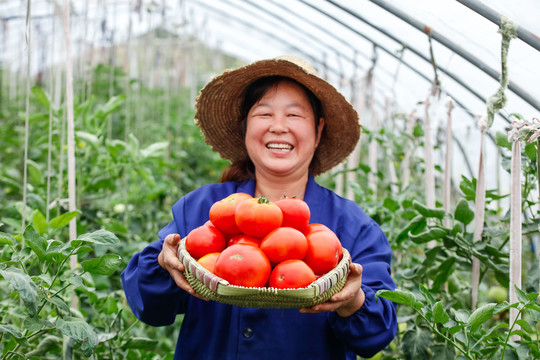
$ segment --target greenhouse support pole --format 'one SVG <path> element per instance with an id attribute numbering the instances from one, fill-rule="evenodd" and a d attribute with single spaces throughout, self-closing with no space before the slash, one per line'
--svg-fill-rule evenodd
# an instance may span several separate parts
<path id="1" fill-rule="evenodd" d="M 522 258 L 522 223 L 521 218 L 522 214 L 521 181 L 521 153 L 520 130 L 527 125 L 521 121 L 517 120 L 512 123 L 512 128 L 509 133 L 508 140 L 512 142 L 511 175 L 510 204 L 510 249 L 509 300 L 510 304 L 514 304 L 520 301 L 514 287 L 521 288 L 522 284 L 521 278 Z M 516 308 L 510 308 L 509 317 L 509 328 L 514 331 L 520 329 L 520 325 L 515 322 L 519 319 L 519 310 Z M 520 338 L 517 334 L 510 337 L 514 341 L 518 341 Z"/>
<path id="2" fill-rule="evenodd" d="M 485 116 L 482 116 L 479 121 L 480 135 L 480 151 L 479 160 L 477 181 L 475 201 L 475 213 L 474 222 L 473 243 L 481 240 L 484 227 L 485 207 L 486 196 L 485 187 L 484 150 L 485 136 L 487 129 L 487 121 Z M 471 293 L 472 291 L 471 306 L 472 310 L 476 309 L 478 298 L 478 294 L 480 278 L 480 262 L 478 258 L 473 257 L 472 262 L 472 278 Z"/>
<path id="3" fill-rule="evenodd" d="M 71 53 L 70 24 L 70 0 L 64 0 L 64 29 L 65 51 L 66 83 L 67 129 L 67 139 L 68 183 L 69 211 L 71 212 L 76 210 L 76 193 L 75 144 L 74 121 L 73 86 L 72 60 Z M 69 222 L 69 237 L 72 241 L 77 238 L 77 226 L 76 217 Z M 77 267 L 77 256 L 73 255 L 70 259 L 70 266 L 72 270 Z M 77 297 L 74 296 L 72 306 L 76 308 L 78 303 Z"/>
<path id="4" fill-rule="evenodd" d="M 27 0 L 27 7 L 26 30 L 28 49 L 26 82 L 25 119 L 24 150 L 23 179 L 23 193 L 22 220 L 21 233 L 24 233 L 25 228 L 27 205 L 27 185 L 28 163 L 29 131 L 30 132 L 29 126 L 30 108 L 30 90 L 31 68 L 31 56 L 32 52 L 31 31 L 31 0 Z M 24 247 L 24 236 L 22 239 L 22 244 Z"/>
<path id="5" fill-rule="evenodd" d="M 454 107 L 455 107 L 455 103 L 452 98 L 448 98 L 446 105 L 447 109 L 446 139 L 445 150 L 445 165 L 444 172 L 443 195 L 443 206 L 446 213 L 450 213 L 451 199 L 451 189 L 452 167 L 452 149 L 453 141 L 452 118 L 451 114 Z M 445 226 L 450 227 L 451 220 L 449 218 L 445 218 L 444 221 Z"/>
<path id="6" fill-rule="evenodd" d="M 474 11 L 485 18 L 499 26 L 501 25 L 501 14 L 490 8 L 481 2 L 477 0 L 456 0 L 463 5 Z M 536 35 L 530 31 L 518 25 L 517 30 L 517 36 L 518 38 L 537 50 L 540 51 L 540 38 Z"/>

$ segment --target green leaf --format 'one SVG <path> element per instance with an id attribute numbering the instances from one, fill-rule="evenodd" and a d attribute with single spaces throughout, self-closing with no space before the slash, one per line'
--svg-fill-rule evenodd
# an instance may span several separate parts
<path id="1" fill-rule="evenodd" d="M 23 335 L 16 329 L 11 325 L 0 324 L 0 332 L 3 333 L 8 333 L 15 337 L 16 338 L 20 339 Z"/>
<path id="2" fill-rule="evenodd" d="M 65 213 L 54 218 L 50 220 L 49 225 L 51 228 L 55 229 L 59 229 L 64 227 L 69 224 L 70 221 L 77 216 L 80 212 L 81 211 L 76 210 L 71 212 Z"/>
<path id="3" fill-rule="evenodd" d="M 100 257 L 84 261 L 81 264 L 82 268 L 86 271 L 93 274 L 104 275 L 111 275 L 115 271 L 122 261 L 121 257 L 115 254 L 107 254 Z"/>
<path id="4" fill-rule="evenodd" d="M 87 143 L 92 144 L 90 145 L 96 146 L 100 144 L 100 140 L 99 137 L 93 134 L 87 132 L 81 131 L 76 131 L 75 133 L 76 137 L 78 140 L 82 140 Z"/>
<path id="5" fill-rule="evenodd" d="M 37 292 L 37 286 L 28 275 L 21 270 L 17 268 L 10 267 L 0 271 L 0 275 L 7 281 L 8 281 L 14 290 L 19 293 L 19 295 L 28 311 L 31 316 L 35 316 L 37 311 L 37 305 L 39 300 Z"/>
<path id="6" fill-rule="evenodd" d="M 32 216 L 32 225 L 37 232 L 41 235 L 47 230 L 48 225 L 44 215 L 37 209 L 33 211 Z"/>
<path id="7" fill-rule="evenodd" d="M 419 284 L 419 288 L 421 293 L 428 302 L 430 306 L 433 306 L 435 303 L 436 302 L 434 298 L 430 292 L 423 284 Z"/>
<path id="8" fill-rule="evenodd" d="M 433 312 L 433 320 L 435 323 L 439 323 L 443 324 L 449 321 L 450 320 L 449 316 L 443 307 L 442 303 L 443 302 L 439 301 L 433 306 L 432 314 Z"/>
<path id="9" fill-rule="evenodd" d="M 437 227 L 433 227 L 428 230 L 417 235 L 409 234 L 410 240 L 417 244 L 423 244 L 429 242 L 429 241 L 443 238 L 448 232 L 446 229 Z"/>
<path id="10" fill-rule="evenodd" d="M 45 252 L 47 245 L 46 241 L 30 226 L 26 228 L 26 229 L 23 235 L 24 240 L 26 245 L 31 248 L 41 262 L 45 259 Z"/>
<path id="11" fill-rule="evenodd" d="M 517 319 L 516 322 L 524 331 L 530 334 L 532 334 L 535 332 L 531 326 L 528 322 L 522 319 Z"/>
<path id="12" fill-rule="evenodd" d="M 150 350 L 155 349 L 156 345 L 158 344 L 158 340 L 146 338 L 138 337 L 132 337 L 123 344 L 121 345 L 122 349 L 133 349 Z"/>
<path id="13" fill-rule="evenodd" d="M 84 355 L 88 357 L 92 355 L 98 344 L 97 336 L 94 330 L 87 322 L 82 319 L 70 317 L 59 318 L 56 324 L 57 329 L 64 335 L 73 339 L 77 342 L 81 343 L 81 349 Z"/>
<path id="14" fill-rule="evenodd" d="M 375 296 L 376 301 L 380 296 L 398 304 L 404 304 L 409 306 L 415 308 L 416 302 L 417 301 L 415 296 L 412 292 L 404 290 L 397 289 L 393 291 L 389 290 L 378 290 Z"/>
<path id="15" fill-rule="evenodd" d="M 525 153 L 530 160 L 532 162 L 536 162 L 537 152 L 536 146 L 536 142 L 531 143 L 527 142 L 525 144 Z"/>
<path id="16" fill-rule="evenodd" d="M 141 155 L 142 153 L 143 158 L 153 157 L 160 156 L 162 155 L 164 150 L 168 148 L 169 144 L 169 142 L 156 142 L 141 150 Z"/>
<path id="17" fill-rule="evenodd" d="M 70 307 L 66 304 L 66 302 L 59 297 L 57 296 L 53 296 L 48 298 L 47 297 L 47 301 L 61 309 L 65 311 L 65 312 L 69 312 L 70 311 Z"/>
<path id="18" fill-rule="evenodd" d="M 415 200 L 413 200 L 413 208 L 419 212 L 419 213 L 425 217 L 430 218 L 434 218 L 443 219 L 447 212 L 443 209 L 435 208 L 429 208 L 427 207 Z"/>
<path id="19" fill-rule="evenodd" d="M 497 131 L 495 135 L 495 143 L 499 146 L 507 149 L 511 151 L 512 149 L 512 143 L 508 141 L 508 135 L 500 131 Z"/>
<path id="20" fill-rule="evenodd" d="M 538 296 L 538 294 L 533 293 L 529 294 L 529 295 L 515 285 L 514 286 L 514 287 L 518 300 L 523 303 L 527 303 L 532 300 L 536 299 Z"/>
<path id="21" fill-rule="evenodd" d="M 386 197 L 383 201 L 383 206 L 389 210 L 393 212 L 397 211 L 399 208 L 399 202 L 395 200 L 396 199 L 390 197 Z"/>
<path id="22" fill-rule="evenodd" d="M 415 233 L 424 229 L 427 223 L 425 217 L 421 215 L 417 215 L 417 216 L 410 220 L 407 224 L 400 232 L 397 237 L 396 241 L 399 243 L 403 241 L 404 240 L 409 238 L 409 233 Z"/>
<path id="23" fill-rule="evenodd" d="M 475 214 L 473 210 L 469 207 L 469 204 L 467 200 L 463 198 L 461 198 L 456 206 L 455 212 L 454 216 L 456 220 L 461 222 L 466 225 L 470 223 L 474 220 Z"/>
<path id="24" fill-rule="evenodd" d="M 408 331 L 403 335 L 401 347 L 406 359 L 430 359 L 429 348 L 432 343 L 432 338 L 430 333 L 421 327 L 418 326 Z"/>
<path id="25" fill-rule="evenodd" d="M 37 86 L 33 86 L 31 90 L 32 93 L 36 99 L 45 109 L 49 110 L 50 106 L 50 101 L 48 96 L 43 89 Z"/>
<path id="26" fill-rule="evenodd" d="M 16 241 L 14 237 L 9 234 L 2 232 L 0 232 L 0 244 L 9 245 L 13 245 Z"/>
<path id="27" fill-rule="evenodd" d="M 497 305 L 496 303 L 489 303 L 477 309 L 469 316 L 468 322 L 471 327 L 471 332 L 473 333 L 477 331 L 483 324 L 483 323 L 492 318 L 494 310 Z"/>
<path id="28" fill-rule="evenodd" d="M 44 325 L 38 318 L 34 317 L 28 317 L 24 319 L 23 323 L 23 327 L 27 330 L 33 332 L 39 331 L 45 327 Z"/>
<path id="29" fill-rule="evenodd" d="M 79 245 L 84 242 L 103 245 L 115 245 L 119 243 L 119 240 L 116 235 L 109 231 L 102 229 L 93 232 L 80 235 L 76 240 L 71 241 L 73 247 L 77 247 Z"/>

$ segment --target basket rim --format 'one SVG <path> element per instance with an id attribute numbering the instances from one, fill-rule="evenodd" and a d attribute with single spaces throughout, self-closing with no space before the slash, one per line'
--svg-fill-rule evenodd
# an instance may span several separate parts
<path id="1" fill-rule="evenodd" d="M 214 294 L 220 297 L 239 297 L 262 296 L 292 298 L 309 300 L 317 297 L 339 284 L 343 278 L 347 276 L 349 269 L 349 264 L 351 261 L 350 254 L 347 249 L 343 247 L 343 254 L 342 258 L 335 268 L 323 275 L 306 287 L 302 288 L 281 289 L 268 287 L 244 287 L 231 284 L 226 280 L 214 274 L 205 268 L 192 257 L 185 248 L 185 237 L 180 240 L 177 252 L 177 256 L 183 264 L 185 268 L 184 272 L 188 272 L 193 275 L 196 281 L 198 281 Z"/>

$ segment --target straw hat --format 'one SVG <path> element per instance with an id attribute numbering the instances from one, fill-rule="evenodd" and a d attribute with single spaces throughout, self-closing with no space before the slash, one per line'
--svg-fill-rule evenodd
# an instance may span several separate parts
<path id="1" fill-rule="evenodd" d="M 228 70 L 212 79 L 201 91 L 196 103 L 196 123 L 201 128 L 206 142 L 224 158 L 233 162 L 246 159 L 247 153 L 243 136 L 243 130 L 240 117 L 241 107 L 246 87 L 257 79 L 269 76 L 282 76 L 292 78 L 307 87 L 321 101 L 325 124 L 320 142 L 313 159 L 310 169 L 314 176 L 324 173 L 343 161 L 354 149 L 358 141 L 361 130 L 357 113 L 349 102 L 330 84 L 318 76 L 316 70 L 303 60 L 290 56 L 257 61 L 249 65 L 232 70 Z"/>

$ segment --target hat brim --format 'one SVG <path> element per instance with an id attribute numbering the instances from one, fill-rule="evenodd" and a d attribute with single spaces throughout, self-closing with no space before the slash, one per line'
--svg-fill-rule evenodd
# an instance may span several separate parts
<path id="1" fill-rule="evenodd" d="M 246 159 L 248 155 L 246 149 L 241 120 L 241 107 L 246 87 L 257 79 L 270 76 L 282 76 L 292 78 L 307 87 L 321 101 L 325 124 L 320 142 L 314 155 L 310 169 L 314 176 L 324 173 L 345 160 L 354 149 L 358 141 L 361 131 L 357 113 L 352 106 L 331 84 L 319 77 L 310 66 L 295 58 L 277 58 L 266 60 L 261 60 L 240 68 L 228 70 L 212 79 L 201 91 L 196 103 L 196 123 L 201 129 L 207 143 L 224 158 L 234 162 Z"/>

